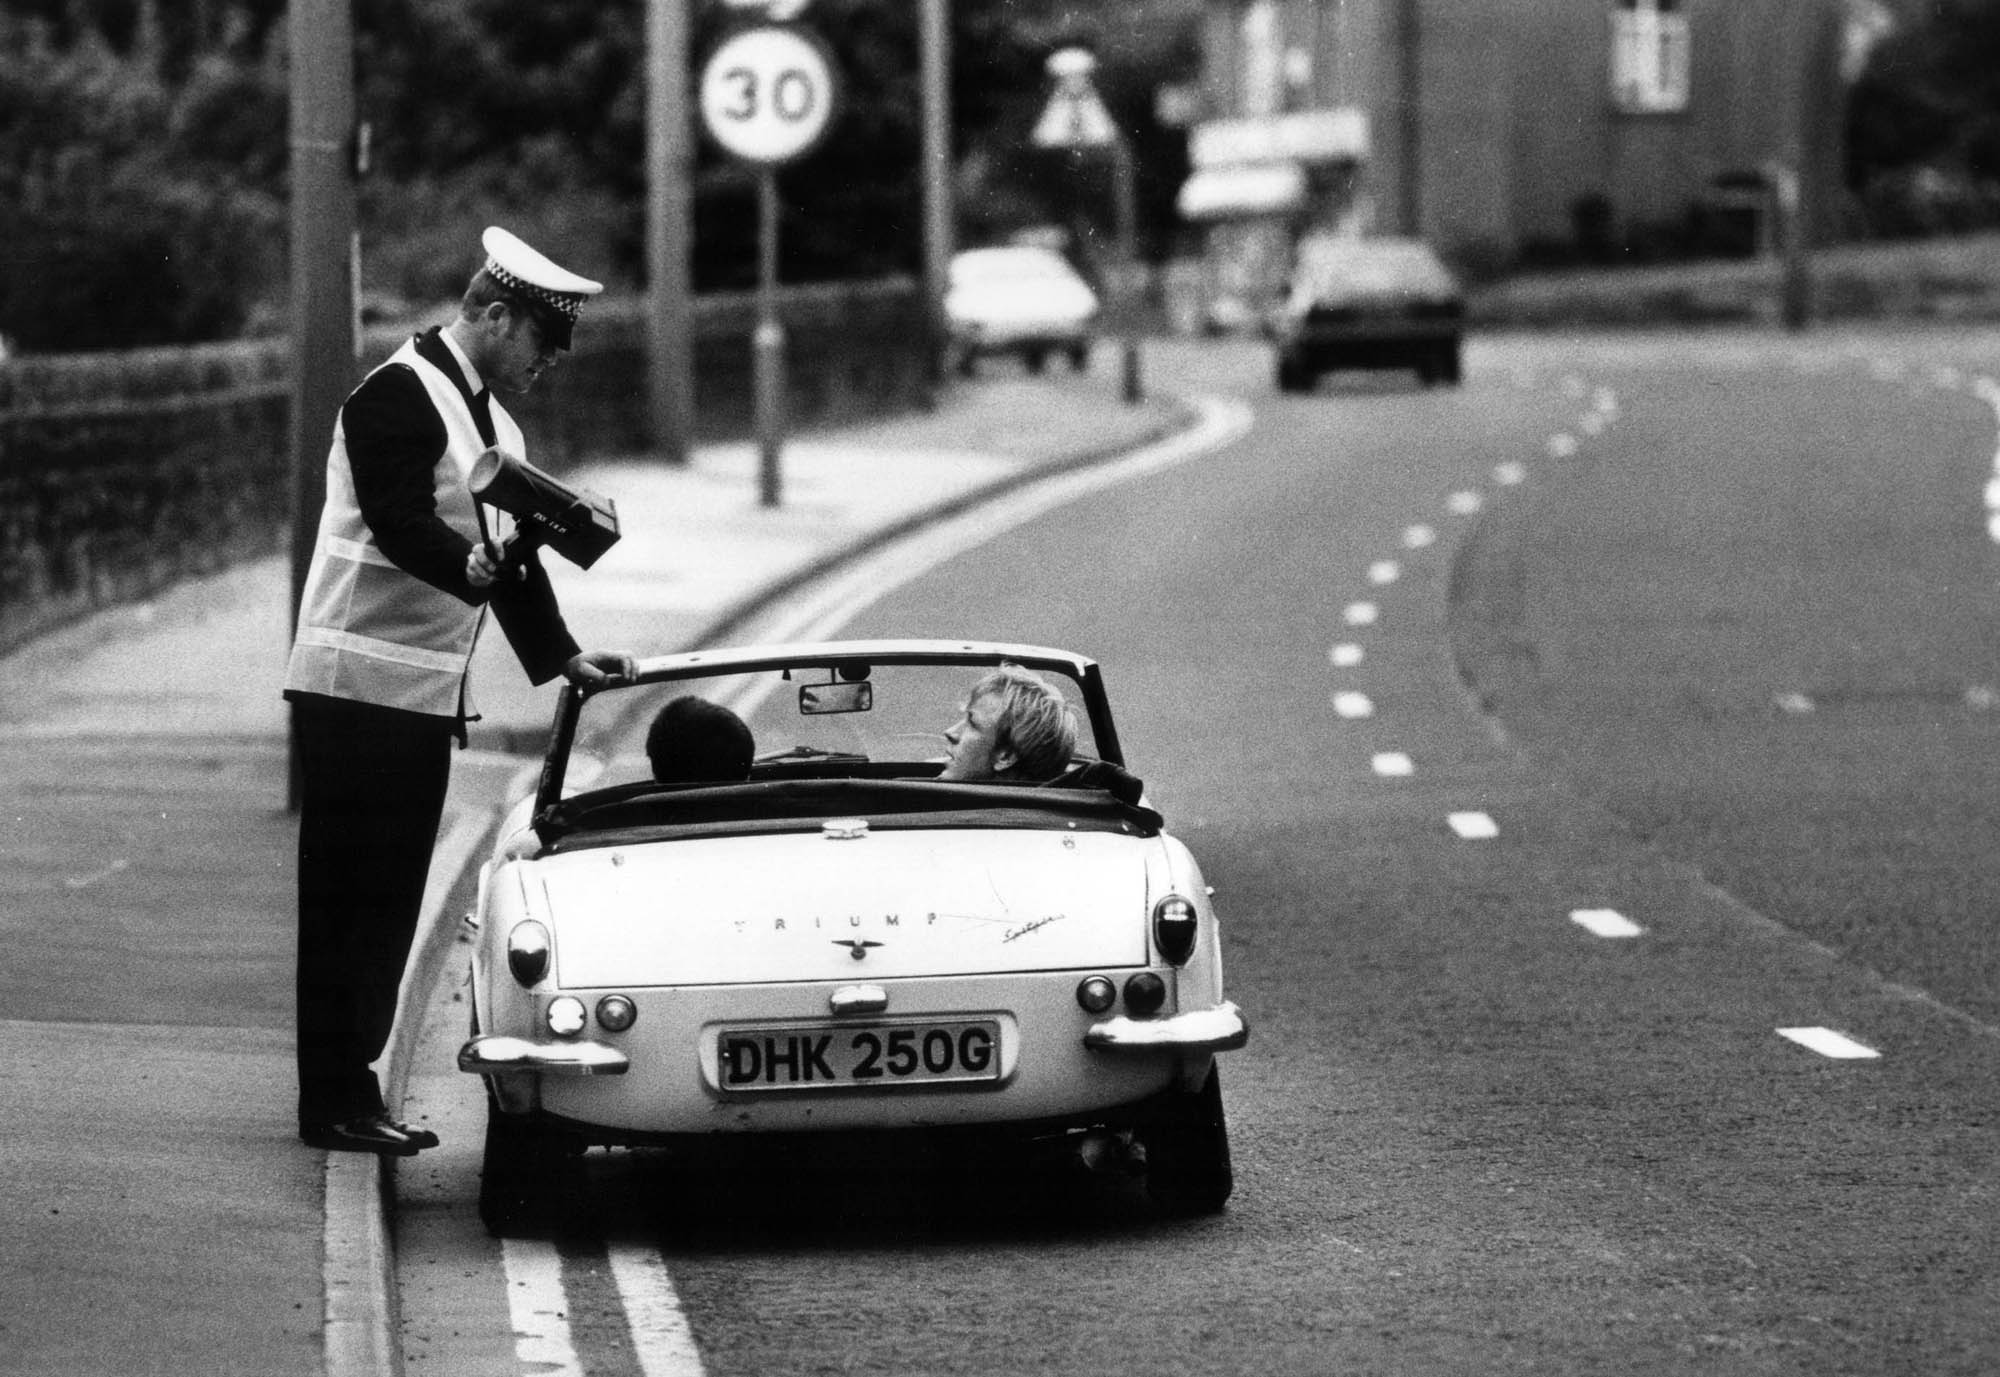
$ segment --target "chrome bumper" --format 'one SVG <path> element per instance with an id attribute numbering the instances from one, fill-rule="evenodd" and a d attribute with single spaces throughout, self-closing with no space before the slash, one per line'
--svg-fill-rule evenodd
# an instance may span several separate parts
<path id="1" fill-rule="evenodd" d="M 460 1050 L 457 1060 L 460 1071 L 482 1074 L 499 1074 L 533 1072 L 570 1076 L 623 1075 L 631 1065 L 625 1053 L 603 1044 L 589 1041 L 545 1043 L 512 1036 L 484 1035 L 471 1038 Z"/>
<path id="2" fill-rule="evenodd" d="M 1140 1051 L 1211 1052 L 1241 1049 L 1248 1039 L 1248 1025 L 1237 1005 L 1226 1001 L 1218 1006 L 1159 1019 L 1140 1020 L 1119 1016 L 1091 1026 L 1084 1035 L 1085 1047 L 1108 1051 Z"/>

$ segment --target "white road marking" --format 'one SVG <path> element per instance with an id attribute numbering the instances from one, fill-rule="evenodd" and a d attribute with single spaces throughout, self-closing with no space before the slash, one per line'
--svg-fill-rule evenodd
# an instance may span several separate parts
<path id="1" fill-rule="evenodd" d="M 1340 643 L 1330 647 L 1329 660 L 1334 667 L 1343 668 L 1350 668 L 1360 664 L 1366 655 L 1364 649 L 1360 644 L 1350 643 Z"/>
<path id="2" fill-rule="evenodd" d="M 1524 465 L 1515 461 L 1507 461 L 1496 466 L 1493 472 L 1495 481 L 1502 486 L 1516 486 L 1526 481 L 1527 471 Z"/>
<path id="3" fill-rule="evenodd" d="M 2000 511 L 1989 517 L 1987 525 L 1990 538 L 1996 542 L 2000 542 Z"/>
<path id="4" fill-rule="evenodd" d="M 1342 691 L 1334 694 L 1332 698 L 1332 705 L 1337 715 L 1345 719 L 1358 719 L 1373 716 L 1374 705 L 1367 695 L 1354 691 Z"/>
<path id="5" fill-rule="evenodd" d="M 1992 510 L 2000 510 L 2000 475 L 1988 481 L 1983 491 L 1985 505 Z M 1996 456 L 1996 466 L 2000 466 L 2000 456 Z"/>
<path id="6" fill-rule="evenodd" d="M 610 1244 L 607 1250 L 609 1264 L 621 1301 L 643 1377 L 702 1377 L 705 1367 L 664 1263 L 654 1250 L 627 1244 Z"/>
<path id="7" fill-rule="evenodd" d="M 1580 399 L 1585 395 L 1588 389 L 1585 379 L 1579 375 L 1570 374 L 1564 376 L 1561 382 L 1562 390 L 1570 397 Z"/>
<path id="8" fill-rule="evenodd" d="M 1483 506 L 1483 499 L 1477 491 L 1464 490 L 1452 494 L 1447 501 L 1447 507 L 1453 514 L 1463 516 L 1477 514 Z"/>
<path id="9" fill-rule="evenodd" d="M 1371 767 L 1376 775 L 1384 777 L 1406 777 L 1414 774 L 1414 766 L 1411 757 L 1407 753 L 1391 751 L 1377 753 L 1372 757 Z"/>
<path id="10" fill-rule="evenodd" d="M 1979 711 L 1989 711 L 2000 705 L 2000 692 L 1987 685 L 1976 685 L 1968 688 L 1964 694 L 1964 702 L 1969 708 Z"/>
<path id="11" fill-rule="evenodd" d="M 1552 458 L 1565 459 L 1575 456 L 1580 447 L 1580 443 L 1574 434 L 1563 432 L 1550 437 L 1546 443 L 1547 452 Z"/>
<path id="12" fill-rule="evenodd" d="M 502 1241 L 502 1260 L 507 1282 L 508 1304 L 515 1337 L 517 1361 L 542 1377 L 583 1377 L 582 1367 L 575 1351 L 567 1319 L 566 1300 L 561 1281 L 560 1255 L 554 1245 L 546 1241 L 508 1238 Z"/>
<path id="13" fill-rule="evenodd" d="M 1777 707 L 1788 714 L 1799 715 L 1809 714 L 1815 711 L 1816 704 L 1810 696 L 1799 693 L 1784 693 L 1775 695 L 1773 701 Z"/>
<path id="14" fill-rule="evenodd" d="M 1420 549 L 1432 545 L 1436 540 L 1436 532 L 1433 527 L 1423 524 L 1415 524 L 1405 529 L 1402 536 L 1402 543 L 1405 548 Z"/>
<path id="15" fill-rule="evenodd" d="M 1381 586 L 1393 583 L 1400 577 L 1400 566 L 1394 560 L 1378 560 L 1371 564 L 1368 571 L 1368 580 L 1372 585 Z"/>
<path id="16" fill-rule="evenodd" d="M 963 514 L 928 525 L 914 535 L 845 565 L 840 573 L 818 585 L 812 595 L 784 604 L 777 614 L 741 629 L 746 642 L 774 643 L 828 639 L 873 604 L 960 553 L 990 541 L 1054 509 L 1134 479 L 1170 469 L 1232 443 L 1251 429 L 1255 415 L 1247 403 L 1226 399 L 1199 398 L 1193 403 L 1202 416 L 1193 429 L 1109 462 L 1059 474 L 981 504 Z"/>
<path id="17" fill-rule="evenodd" d="M 1595 393 L 1592 404 L 1596 412 L 1607 417 L 1615 418 L 1619 412 L 1620 406 L 1616 392 L 1608 387 L 1601 387 Z"/>
<path id="18" fill-rule="evenodd" d="M 1616 911 L 1609 909 L 1580 909 L 1570 912 L 1570 920 L 1601 938 L 1616 939 L 1637 937 L 1643 933 L 1642 928 Z"/>
<path id="19" fill-rule="evenodd" d="M 1462 839 L 1479 840 L 1496 838 L 1499 834 L 1498 824 L 1485 812 L 1465 811 L 1448 814 L 1447 822 L 1453 832 Z"/>
<path id="20" fill-rule="evenodd" d="M 1777 1034 L 1828 1058 L 1841 1059 L 1870 1059 L 1880 1057 L 1880 1052 L 1833 1030 L 1822 1027 L 1777 1028 Z"/>
<path id="21" fill-rule="evenodd" d="M 1348 605 L 1343 612 L 1343 619 L 1346 624 L 1352 626 L 1366 626 L 1375 624 L 1379 616 L 1379 608 L 1374 602 L 1360 601 Z"/>
<path id="22" fill-rule="evenodd" d="M 97 870 L 85 875 L 66 878 L 64 882 L 66 889 L 79 890 L 92 886 L 121 872 L 130 866 L 129 860 L 120 858 Z"/>

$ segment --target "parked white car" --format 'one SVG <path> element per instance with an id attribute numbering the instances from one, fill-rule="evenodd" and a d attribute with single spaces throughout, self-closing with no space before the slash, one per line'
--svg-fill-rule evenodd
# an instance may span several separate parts
<path id="1" fill-rule="evenodd" d="M 481 875 L 472 971 L 472 1033 L 458 1059 L 490 1089 L 480 1209 L 497 1233 L 537 1221 L 560 1202 L 566 1170 L 592 1145 L 663 1146 L 691 1161 L 738 1161 L 761 1140 L 811 1141 L 815 1161 L 847 1141 L 961 1146 L 1010 1154 L 1055 1153 L 1144 1171 L 1152 1198 L 1175 1213 L 1220 1210 L 1233 1179 L 1215 1054 L 1244 1045 L 1247 1023 L 1223 992 L 1219 917 L 1200 870 L 1125 769 L 1098 665 L 1057 649 L 961 642 L 859 641 L 708 651 L 644 660 L 634 684 L 591 692 L 565 688 L 537 794 L 514 809 Z M 1023 664 L 1062 688 L 1084 726 L 1071 770 L 1048 785 L 940 781 L 940 731 L 981 672 L 1005 662 Z M 625 738 L 663 702 L 684 693 L 734 707 L 763 745 L 747 780 L 662 785 L 641 760 L 597 759 L 593 747 Z"/>
<path id="2" fill-rule="evenodd" d="M 1076 371 L 1086 369 L 1099 315 L 1099 300 L 1092 289 L 1058 252 L 1035 245 L 1013 245 L 971 249 L 956 254 L 951 261 L 945 304 L 953 360 L 958 370 L 970 376 L 980 358 L 1001 354 L 1018 354 L 1031 372 L 1041 372 L 1050 353 L 1062 352 Z"/>

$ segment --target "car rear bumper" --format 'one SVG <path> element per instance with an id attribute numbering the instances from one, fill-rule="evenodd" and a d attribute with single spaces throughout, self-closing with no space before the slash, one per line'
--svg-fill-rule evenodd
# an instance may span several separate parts
<path id="1" fill-rule="evenodd" d="M 1157 1053 L 1161 1052 L 1198 1053 L 1234 1050 L 1246 1045 L 1249 1027 L 1237 1004 L 1227 1001 L 1212 1008 L 1192 1011 L 1164 1018 L 1139 1020 L 1121 1016 L 1092 1025 L 1084 1035 L 1085 1046 L 1097 1051 Z"/>
<path id="2" fill-rule="evenodd" d="M 460 1071 L 482 1074 L 535 1073 L 569 1076 L 623 1075 L 631 1068 L 628 1056 L 620 1050 L 592 1041 L 538 1042 L 519 1037 L 486 1035 L 472 1037 L 460 1050 L 457 1060 Z"/>

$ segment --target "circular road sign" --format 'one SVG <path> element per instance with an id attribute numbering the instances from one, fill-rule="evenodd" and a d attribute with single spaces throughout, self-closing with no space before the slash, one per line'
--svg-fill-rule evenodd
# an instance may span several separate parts
<path id="1" fill-rule="evenodd" d="M 699 90 L 699 109 L 708 134 L 727 152 L 752 163 L 775 164 L 791 160 L 810 150 L 826 132 L 834 113 L 838 91 L 833 65 L 823 43 L 808 31 L 790 25 L 768 24 L 740 30 L 720 43 L 703 66 Z"/>

